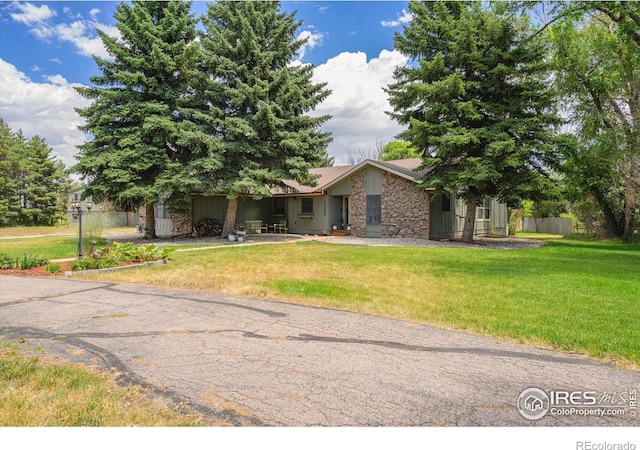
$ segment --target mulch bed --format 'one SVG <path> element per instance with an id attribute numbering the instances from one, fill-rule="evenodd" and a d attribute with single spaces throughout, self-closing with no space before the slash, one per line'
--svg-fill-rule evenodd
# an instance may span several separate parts
<path id="1" fill-rule="evenodd" d="M 60 266 L 60 272 L 56 273 L 48 273 L 46 270 L 46 266 L 42 266 L 36 267 L 29 269 L 24 270 L 17 268 L 0 270 L 0 275 L 6 275 L 27 276 L 34 277 L 32 276 L 45 277 L 64 277 L 64 271 L 71 271 L 71 268 L 75 261 L 71 261 L 69 262 L 62 262 L 58 263 Z"/>
<path id="2" fill-rule="evenodd" d="M 48 273 L 46 270 L 46 265 L 24 270 L 18 268 L 10 269 L 0 269 L 0 275 L 12 275 L 16 276 L 39 277 L 65 277 L 65 272 L 70 271 L 75 261 L 69 261 L 65 262 L 59 262 L 60 267 L 60 271 L 56 273 Z M 141 264 L 139 262 L 121 262 L 119 266 L 136 265 Z"/>

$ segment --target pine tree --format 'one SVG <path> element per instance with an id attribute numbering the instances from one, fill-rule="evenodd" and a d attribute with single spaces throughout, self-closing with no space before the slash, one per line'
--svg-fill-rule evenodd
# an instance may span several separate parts
<path id="1" fill-rule="evenodd" d="M 192 165 L 193 171 L 198 174 L 208 193 L 226 194 L 229 201 L 223 232 L 228 234 L 234 227 L 239 195 L 250 195 L 257 198 L 270 195 L 269 186 L 282 186 L 282 179 L 293 179 L 305 184 L 316 183 L 308 169 L 326 163 L 326 147 L 330 140 L 329 134 L 317 130 L 329 117 L 311 117 L 307 114 L 330 94 L 323 84 L 312 84 L 312 65 L 292 65 L 292 59 L 304 41 L 295 40 L 295 33 L 301 23 L 295 21 L 294 15 L 281 12 L 279 2 L 246 2 L 224 1 L 210 4 L 203 20 L 205 30 L 201 40 L 205 56 L 203 89 L 211 105 L 208 125 L 210 134 L 219 139 L 218 146 Z"/>
<path id="2" fill-rule="evenodd" d="M 22 142 L 12 131 L 9 126 L 4 120 L 0 119 L 0 225 L 16 225 L 18 222 L 18 216 L 20 209 L 20 196 L 18 192 L 18 180 L 21 174 L 21 156 Z"/>
<path id="3" fill-rule="evenodd" d="M 94 201 L 107 200 L 124 209 L 132 210 L 144 204 L 146 211 L 145 238 L 155 238 L 154 205 L 162 198 L 167 198 L 175 204 L 190 197 L 192 180 L 185 176 L 185 166 L 201 151 L 206 151 L 212 144 L 212 138 L 202 133 L 198 119 L 198 109 L 207 109 L 204 102 L 194 91 L 191 81 L 197 72 L 200 48 L 196 41 L 196 20 L 190 13 L 191 3 L 178 1 L 163 2 L 151 1 L 135 1 L 132 5 L 120 3 L 114 15 L 121 38 L 113 38 L 100 31 L 99 35 L 113 60 L 94 58 L 103 75 L 90 79 L 96 86 L 77 88 L 80 93 L 93 101 L 89 107 L 77 110 L 87 123 L 80 129 L 91 134 L 92 139 L 80 146 L 80 152 L 75 170 L 88 180 L 85 196 L 92 196 Z"/>
<path id="4" fill-rule="evenodd" d="M 27 141 L 23 148 L 23 157 L 25 171 L 22 180 L 21 200 L 22 206 L 19 217 L 22 224 L 35 226 L 44 225 L 53 226 L 56 221 L 64 217 L 66 212 L 66 197 L 71 184 L 63 163 L 51 154 L 52 150 L 41 137 L 35 136 Z"/>
<path id="5" fill-rule="evenodd" d="M 480 2 L 422 2 L 408 4 L 414 18 L 402 33 L 395 36 L 395 47 L 414 62 L 395 71 L 395 83 L 389 86 L 390 102 L 394 110 L 390 115 L 409 128 L 399 136 L 420 151 L 424 161 L 421 168 L 428 170 L 422 179 L 422 187 L 436 186 L 436 194 L 455 193 L 468 204 L 463 233 L 463 240 L 472 240 L 477 204 L 486 196 L 496 196 L 514 207 L 524 198 L 541 199 L 548 185 L 548 169 L 556 164 L 553 131 L 561 123 L 553 109 L 554 99 L 547 85 L 549 72 L 546 55 L 547 49 L 540 40 L 531 39 L 526 24 L 511 17 L 502 17 Z"/>
<path id="6" fill-rule="evenodd" d="M 66 216 L 66 198 L 70 182 L 63 163 L 52 155 L 52 150 L 41 137 L 37 136 L 27 140 L 20 131 L 14 134 L 4 120 L 0 119 L 0 225 L 24 225 L 29 226 L 52 225 Z"/>

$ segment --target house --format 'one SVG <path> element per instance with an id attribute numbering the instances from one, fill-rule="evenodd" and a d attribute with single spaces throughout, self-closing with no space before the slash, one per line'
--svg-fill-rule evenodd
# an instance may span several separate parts
<path id="1" fill-rule="evenodd" d="M 351 235 L 365 237 L 404 237 L 432 239 L 461 237 L 466 207 L 460 199 L 450 196 L 432 197 L 430 190 L 419 190 L 415 188 L 420 174 L 415 171 L 423 160 L 417 158 L 392 161 L 366 160 L 356 165 L 319 168 L 310 171 L 318 176 L 316 187 L 304 186 L 290 180 L 283 181 L 288 189 L 272 189 L 272 197 L 255 200 L 249 197 L 239 199 L 236 223 L 259 220 L 266 224 L 284 224 L 289 233 L 330 235 L 335 230 L 350 228 Z M 494 199 L 485 199 L 483 204 L 478 207 L 475 234 L 480 235 L 494 234 L 508 235 L 508 220 L 506 206 Z M 192 224 L 205 218 L 224 220 L 228 201 L 224 195 L 207 196 L 195 192 L 192 203 Z"/>

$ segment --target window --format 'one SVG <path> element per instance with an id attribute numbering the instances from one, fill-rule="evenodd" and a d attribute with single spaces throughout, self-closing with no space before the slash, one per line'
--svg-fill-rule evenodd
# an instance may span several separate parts
<path id="1" fill-rule="evenodd" d="M 444 212 L 450 212 L 451 210 L 451 198 L 449 194 L 443 194 L 441 198 L 442 203 L 442 207 L 441 211 Z"/>
<path id="2" fill-rule="evenodd" d="M 155 205 L 155 219 L 170 219 L 171 217 L 168 207 L 163 203 L 163 200 L 159 200 L 161 201 Z"/>
<path id="3" fill-rule="evenodd" d="M 307 197 L 301 199 L 301 214 L 313 214 L 313 198 L 309 198 Z"/>
<path id="4" fill-rule="evenodd" d="M 366 225 L 381 225 L 381 195 L 367 195 L 366 204 Z"/>
<path id="5" fill-rule="evenodd" d="M 490 208 L 491 200 L 490 198 L 484 197 L 481 204 L 477 207 L 476 216 L 476 220 L 482 221 L 483 220 L 489 220 L 490 218 Z"/>
<path id="6" fill-rule="evenodd" d="M 277 216 L 285 216 L 285 198 L 281 197 L 276 197 L 278 198 L 274 198 L 274 212 L 273 214 Z"/>

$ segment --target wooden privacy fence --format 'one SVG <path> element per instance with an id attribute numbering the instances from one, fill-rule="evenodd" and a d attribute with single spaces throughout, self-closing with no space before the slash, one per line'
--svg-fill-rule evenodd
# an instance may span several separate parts
<path id="1" fill-rule="evenodd" d="M 523 231 L 530 232 L 538 232 L 555 234 L 566 235 L 575 232 L 573 219 L 569 218 L 560 218 L 556 217 L 546 218 L 538 218 L 524 217 Z"/>

